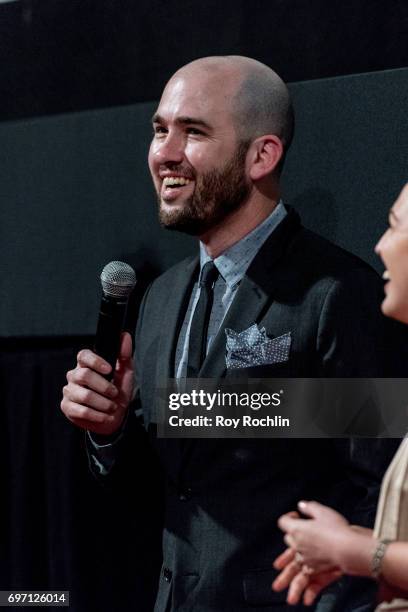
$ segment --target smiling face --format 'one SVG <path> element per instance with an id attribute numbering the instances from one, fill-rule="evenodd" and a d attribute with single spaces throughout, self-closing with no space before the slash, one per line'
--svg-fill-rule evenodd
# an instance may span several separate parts
<path id="1" fill-rule="evenodd" d="M 201 235 L 224 220 L 233 211 L 240 207 L 247 199 L 251 190 L 251 184 L 247 176 L 245 163 L 248 144 L 238 141 L 230 107 L 231 97 L 237 88 L 237 77 L 208 69 L 196 67 L 179 71 L 166 86 L 157 111 L 153 118 L 154 133 L 149 153 L 149 166 L 158 197 L 160 222 L 167 228 L 180 230 L 195 235 Z"/>
<path id="2" fill-rule="evenodd" d="M 408 324 L 408 183 L 392 207 L 389 214 L 389 227 L 383 235 L 375 248 L 376 253 L 380 256 L 384 263 L 386 270 L 383 277 L 387 280 L 385 287 L 385 298 L 382 304 L 382 311 L 386 315 Z"/>

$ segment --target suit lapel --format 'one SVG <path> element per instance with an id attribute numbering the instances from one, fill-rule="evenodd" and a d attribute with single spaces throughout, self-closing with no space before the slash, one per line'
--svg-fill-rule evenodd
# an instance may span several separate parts
<path id="1" fill-rule="evenodd" d="M 180 330 L 188 305 L 195 280 L 195 274 L 199 264 L 199 258 L 195 257 L 185 262 L 185 266 L 179 266 L 175 278 L 171 280 L 172 285 L 169 288 L 168 299 L 165 312 L 163 312 L 163 326 L 160 341 L 157 361 L 156 376 L 156 381 L 164 383 L 170 378 L 175 377 L 174 364 L 174 359 L 177 342 Z"/>
<path id="2" fill-rule="evenodd" d="M 245 276 L 241 282 L 236 295 L 230 308 L 214 339 L 200 372 L 200 377 L 205 378 L 219 378 L 224 376 L 226 368 L 225 364 L 226 346 L 226 340 L 225 329 L 230 328 L 238 332 L 242 331 L 254 323 L 270 298 L 270 293 L 268 293 L 249 277 Z"/>
<path id="3" fill-rule="evenodd" d="M 239 332 L 244 330 L 261 319 L 263 314 L 273 299 L 274 288 L 279 278 L 279 261 L 285 253 L 289 242 L 296 230 L 301 227 L 299 217 L 293 210 L 289 208 L 288 214 L 265 242 L 251 264 L 240 284 L 235 297 L 221 326 L 211 346 L 200 372 L 200 378 L 220 378 L 225 376 L 226 370 L 225 360 L 226 348 L 226 340 L 225 329 L 229 328 Z"/>
<path id="4" fill-rule="evenodd" d="M 193 288 L 199 261 L 199 257 L 194 257 L 178 267 L 176 274 L 171 280 L 166 305 L 166 309 L 163 313 L 162 334 L 161 332 L 157 358 L 156 373 L 156 387 L 165 388 L 169 379 L 175 377 L 174 365 L 175 359 L 175 352 L 178 338 Z M 165 458 L 167 472 L 176 484 L 180 481 L 183 459 L 183 441 L 178 439 L 162 438 L 160 442 L 161 452 Z"/>

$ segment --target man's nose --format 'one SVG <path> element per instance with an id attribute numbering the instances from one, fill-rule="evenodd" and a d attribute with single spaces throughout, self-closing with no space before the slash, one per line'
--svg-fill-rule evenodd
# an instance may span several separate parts
<path id="1" fill-rule="evenodd" d="M 157 143 L 154 154 L 156 160 L 161 164 L 172 162 L 181 163 L 184 158 L 184 150 L 183 141 L 177 136 L 168 134 L 164 139 Z"/>

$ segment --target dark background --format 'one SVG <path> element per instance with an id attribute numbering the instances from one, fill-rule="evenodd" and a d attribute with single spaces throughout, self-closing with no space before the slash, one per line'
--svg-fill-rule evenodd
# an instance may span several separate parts
<path id="1" fill-rule="evenodd" d="M 205 55 L 234 54 L 249 55 L 269 64 L 287 81 L 292 82 L 401 67 L 407 65 L 408 6 L 405 0 L 343 0 L 339 2 L 320 0 L 208 0 L 201 2 L 190 0 L 23 0 L 0 6 L 0 54 L 1 60 L 0 119 L 34 116 L 127 104 L 158 99 L 163 84 L 175 70 L 186 62 Z"/>
<path id="2" fill-rule="evenodd" d="M 3 401 L 0 417 L 3 500 L 0 513 L 0 589 L 70 589 L 74 612 L 149 611 L 159 557 L 158 533 L 160 484 L 149 478 L 148 465 L 135 466 L 135 482 L 115 491 L 100 489 L 87 473 L 82 435 L 59 413 L 60 390 L 79 347 L 91 344 L 96 315 L 98 272 L 107 260 L 120 256 L 133 262 L 149 277 L 194 247 L 190 240 L 159 232 L 155 220 L 154 200 L 144 161 L 149 135 L 148 118 L 166 80 L 181 64 L 203 55 L 233 53 L 250 55 L 274 67 L 291 85 L 298 114 L 298 132 L 285 174 L 285 200 L 297 207 L 308 223 L 374 263 L 371 248 L 384 227 L 388 208 L 407 176 L 407 70 L 380 72 L 407 66 L 408 4 L 403 0 L 334 2 L 302 0 L 171 2 L 25 0 L 0 5 L 0 180 L 2 258 L 0 263 L 1 351 L 0 379 Z M 148 230 L 148 246 L 142 243 Z"/>
<path id="3" fill-rule="evenodd" d="M 185 235 L 160 229 L 157 220 L 157 206 L 146 161 L 151 133 L 150 119 L 158 103 L 148 102 L 0 123 L 0 140 L 4 152 L 0 162 L 0 194 L 5 206 L 0 210 L 1 228 L 4 236 L 2 257 L 0 261 L 0 336 L 11 338 L 80 335 L 93 334 L 100 293 L 99 275 L 105 264 L 112 260 L 125 260 L 137 269 L 138 276 L 167 268 L 197 249 L 195 240 Z M 367 260 L 380 271 L 381 263 L 372 248 L 386 225 L 388 209 L 406 179 L 408 130 L 406 115 L 408 104 L 408 69 L 401 69 L 290 83 L 297 117 L 295 138 L 288 156 L 282 179 L 284 201 L 299 210 L 305 224 Z"/>

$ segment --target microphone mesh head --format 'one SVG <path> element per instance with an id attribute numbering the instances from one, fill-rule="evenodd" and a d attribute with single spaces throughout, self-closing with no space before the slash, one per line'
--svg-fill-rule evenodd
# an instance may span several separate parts
<path id="1" fill-rule="evenodd" d="M 114 297 L 128 297 L 136 284 L 136 274 L 132 267 L 126 263 L 118 261 L 112 261 L 103 268 L 100 278 L 104 294 Z"/>

